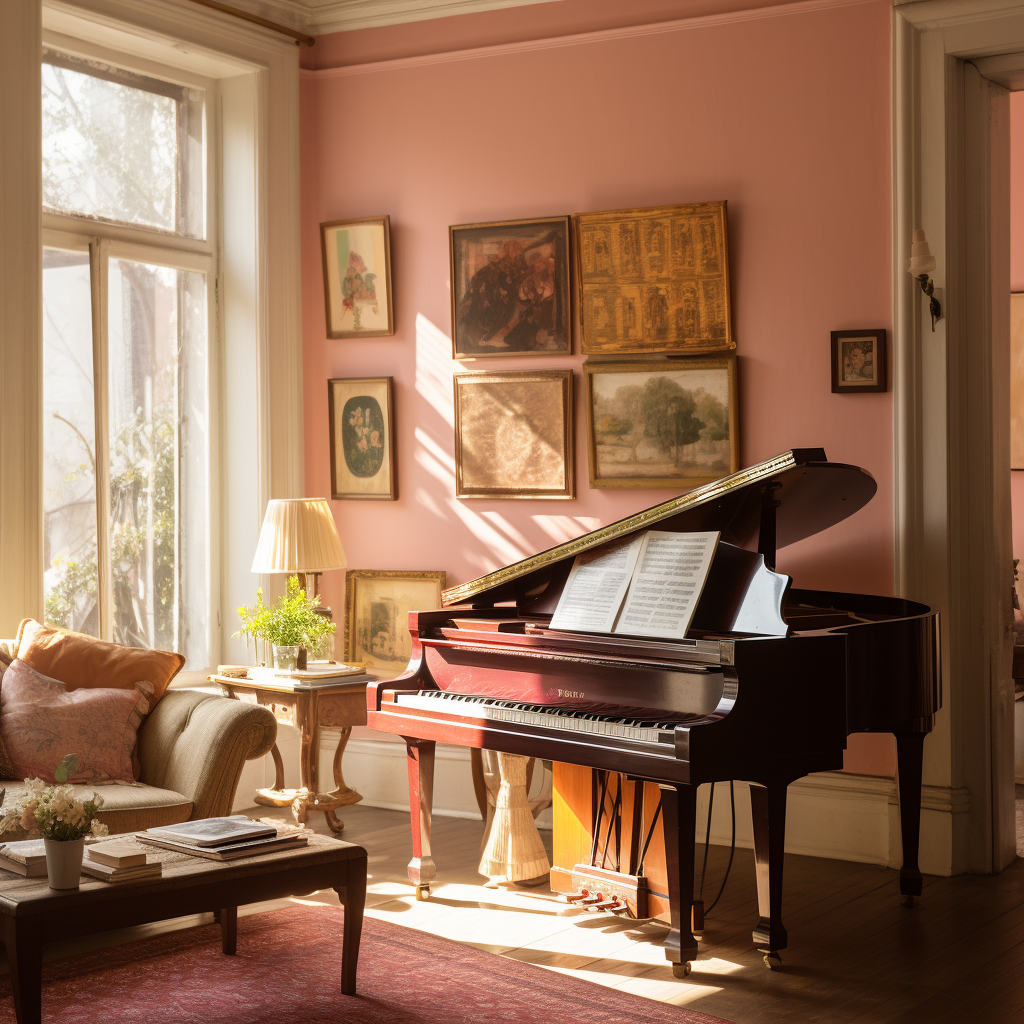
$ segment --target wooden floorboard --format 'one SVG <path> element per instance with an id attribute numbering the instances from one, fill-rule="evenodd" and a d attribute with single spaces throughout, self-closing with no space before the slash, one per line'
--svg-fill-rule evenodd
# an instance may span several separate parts
<path id="1" fill-rule="evenodd" d="M 926 877 L 923 895 L 912 909 L 900 905 L 897 871 L 872 866 L 798 856 L 786 857 L 784 917 L 790 940 L 781 971 L 767 971 L 750 938 L 757 914 L 752 852 L 737 849 L 723 898 L 708 916 L 699 958 L 689 979 L 675 979 L 660 947 L 667 931 L 663 924 L 629 922 L 568 907 L 546 889 L 486 888 L 477 870 L 483 823 L 468 819 L 434 818 L 433 844 L 438 876 L 430 900 L 417 902 L 404 870 L 410 855 L 409 814 L 357 805 L 344 809 L 344 839 L 363 845 L 369 854 L 367 914 L 610 987 L 685 1006 L 742 1024 L 1024 1024 L 1024 861 L 1018 860 L 1000 876 Z M 189 918 L 59 944 L 49 955 L 54 958 L 197 924 L 202 918 Z M 711 847 L 704 889 L 706 906 L 714 899 L 725 871 L 728 849 Z M 262 912 L 298 902 L 337 902 L 334 892 L 246 907 L 240 913 Z M 326 835 L 326 823 L 316 814 L 311 824 Z M 704 848 L 698 845 L 696 861 L 698 878 Z"/>

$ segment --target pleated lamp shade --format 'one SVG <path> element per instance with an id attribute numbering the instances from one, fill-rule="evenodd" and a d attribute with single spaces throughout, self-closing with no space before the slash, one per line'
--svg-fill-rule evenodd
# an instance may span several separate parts
<path id="1" fill-rule="evenodd" d="M 251 571 L 255 573 L 316 573 L 345 567 L 346 559 L 328 502 L 325 498 L 306 499 L 273 499 L 268 504 Z"/>

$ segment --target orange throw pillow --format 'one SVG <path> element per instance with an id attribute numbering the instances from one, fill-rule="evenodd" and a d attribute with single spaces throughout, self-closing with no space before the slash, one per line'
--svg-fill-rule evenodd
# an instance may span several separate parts
<path id="1" fill-rule="evenodd" d="M 90 636 L 42 624 L 28 617 L 19 627 L 17 657 L 38 672 L 64 683 L 68 692 L 80 688 L 110 688 L 133 689 L 141 679 L 154 683 L 153 705 L 160 699 L 184 664 L 184 656 L 171 652 L 129 647 L 100 640 Z"/>

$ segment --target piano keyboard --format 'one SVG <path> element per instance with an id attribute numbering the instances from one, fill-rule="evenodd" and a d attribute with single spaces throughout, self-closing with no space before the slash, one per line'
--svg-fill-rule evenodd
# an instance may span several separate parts
<path id="1" fill-rule="evenodd" d="M 438 690 L 424 690 L 417 693 L 396 693 L 394 702 L 401 706 L 468 717 L 617 737 L 646 742 L 673 743 L 675 723 L 606 716 L 571 708 L 525 703 L 497 698 L 468 695 Z"/>

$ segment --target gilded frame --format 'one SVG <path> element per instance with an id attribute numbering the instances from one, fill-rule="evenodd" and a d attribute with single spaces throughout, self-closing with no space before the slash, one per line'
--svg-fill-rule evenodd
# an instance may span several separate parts
<path id="1" fill-rule="evenodd" d="M 510 498 L 515 499 L 575 499 L 575 469 L 573 395 L 573 371 L 569 369 L 554 370 L 488 371 L 455 374 L 453 379 L 455 427 L 456 499 Z M 559 383 L 560 412 L 553 412 L 546 402 L 550 400 L 549 388 L 547 397 L 539 393 L 534 398 L 536 415 L 532 418 L 542 431 L 557 422 L 558 429 L 548 429 L 548 443 L 535 431 L 524 439 L 521 434 L 516 440 L 521 445 L 508 456 L 504 468 L 500 462 L 500 453 L 474 444 L 468 433 L 486 422 L 487 409 L 479 409 L 475 414 L 471 404 L 470 389 L 481 386 L 489 388 L 508 386 L 511 402 L 516 389 L 533 384 L 549 385 Z M 550 486 L 508 483 L 487 485 L 473 479 L 473 473 L 480 474 L 483 468 L 509 471 L 514 467 L 534 467 L 537 463 L 536 455 L 553 450 L 557 456 L 556 442 L 561 444 L 560 483 Z"/>
<path id="2" fill-rule="evenodd" d="M 372 650 L 366 647 L 375 642 L 387 644 L 389 639 L 369 641 L 371 611 L 360 604 L 360 584 L 376 581 L 394 581 L 396 593 L 400 583 L 423 585 L 426 581 L 436 584 L 436 602 L 429 608 L 405 609 L 396 605 L 391 609 L 389 625 L 393 634 L 392 641 L 397 638 L 400 629 L 407 629 L 407 610 L 430 610 L 440 608 L 446 581 L 446 572 L 442 570 L 385 570 L 351 569 L 346 571 L 343 647 L 343 660 L 348 663 L 365 662 L 369 672 L 377 668 L 390 673 L 400 664 L 395 676 L 404 672 L 409 659 L 400 657 L 374 659 Z M 385 605 L 389 599 L 386 595 L 387 587 L 382 587 L 376 603 Z M 360 630 L 363 630 L 365 643 L 360 642 Z M 390 601 L 396 602 L 393 594 Z"/>
<path id="3" fill-rule="evenodd" d="M 327 337 L 332 339 L 343 338 L 365 338 L 390 336 L 395 333 L 392 288 L 390 233 L 390 220 L 388 215 L 323 222 L 320 227 Z M 337 245 L 329 256 L 329 236 L 336 237 L 337 230 L 346 228 L 378 230 L 382 233 L 382 241 L 374 247 L 375 255 L 368 266 L 363 258 L 363 273 L 372 273 L 377 280 L 383 271 L 386 303 L 386 323 L 367 329 L 355 327 L 359 322 L 363 305 L 375 316 L 379 317 L 380 296 L 375 287 L 374 298 L 376 305 L 372 305 L 370 299 L 346 300 L 344 293 L 345 269 L 339 265 Z M 345 327 L 346 314 L 350 308 L 353 313 L 353 327 Z M 361 258 L 360 253 L 350 253 Z M 361 308 L 356 309 L 357 300 Z"/>
<path id="4" fill-rule="evenodd" d="M 678 489 L 682 487 L 688 490 L 708 484 L 740 469 L 738 413 L 737 360 L 735 354 L 710 357 L 642 363 L 586 362 L 583 367 L 584 372 L 589 480 L 591 487 L 597 489 Z M 727 402 L 724 420 L 728 425 L 728 467 L 706 473 L 653 475 L 614 475 L 602 473 L 597 448 L 597 433 L 594 420 L 595 378 L 610 374 L 670 376 L 725 369 Z M 633 450 L 641 443 L 646 435 L 642 435 Z"/>
<path id="5" fill-rule="evenodd" d="M 332 378 L 328 380 L 329 441 L 331 488 L 331 497 L 335 500 L 357 499 L 364 500 L 397 500 L 398 494 L 395 449 L 393 377 L 372 378 Z M 355 472 L 347 459 L 344 473 L 338 461 L 344 454 L 345 444 L 350 432 L 345 429 L 344 414 L 346 407 L 356 398 L 359 391 L 366 392 L 370 401 L 376 404 L 381 415 L 383 431 L 381 465 L 371 476 Z M 357 442 L 372 447 L 374 443 L 372 423 L 353 428 L 366 435 Z M 365 489 L 359 489 L 353 484 L 363 477 L 368 481 Z M 358 409 L 361 418 L 364 410 Z"/>
<path id="6" fill-rule="evenodd" d="M 573 220 L 577 303 L 581 334 L 581 352 L 590 355 L 691 355 L 730 352 L 736 348 L 732 327 L 727 214 L 727 202 L 719 201 L 575 214 Z"/>
<path id="7" fill-rule="evenodd" d="M 573 232 L 570 215 L 456 225 L 449 226 L 449 244 L 451 295 L 451 327 L 453 358 L 457 360 L 472 360 L 480 358 L 530 356 L 566 356 L 572 354 L 573 314 Z M 465 328 L 460 327 L 459 308 L 468 298 L 469 286 L 483 268 L 478 268 L 471 277 L 465 269 L 466 254 L 463 250 L 463 243 L 469 244 L 470 235 L 482 236 L 480 242 L 490 234 L 492 245 L 500 245 L 516 237 L 528 238 L 531 226 L 536 228 L 533 234 L 542 234 L 545 228 L 556 234 L 550 281 L 552 288 L 550 299 L 553 312 L 553 325 L 562 338 L 550 347 L 490 347 L 490 341 L 470 341 Z M 536 272 L 529 277 L 536 278 Z"/>

